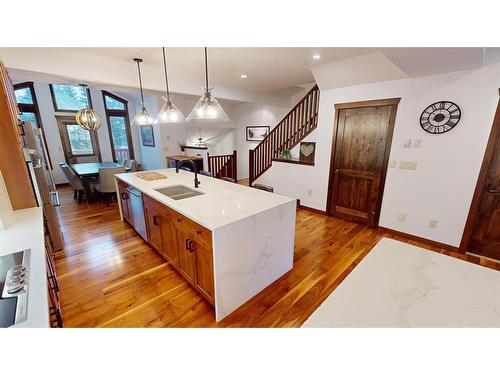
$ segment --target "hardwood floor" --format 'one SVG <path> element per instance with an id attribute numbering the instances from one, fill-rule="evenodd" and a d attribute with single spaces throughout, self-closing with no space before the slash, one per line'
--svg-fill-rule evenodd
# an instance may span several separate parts
<path id="1" fill-rule="evenodd" d="M 302 209 L 298 209 L 294 264 L 293 269 L 218 324 L 214 319 L 213 308 L 168 264 L 125 223 L 120 221 L 116 202 L 108 206 L 98 202 L 88 206 L 85 202 L 80 205 L 74 200 L 71 188 L 59 188 L 62 205 L 58 209 L 66 248 L 56 254 L 56 261 L 64 326 L 69 327 L 299 327 L 307 318 L 374 246 L 382 236 L 380 232 L 355 223 L 346 222 Z M 500 270 L 500 264 L 468 255 L 451 255 Z M 392 235 L 384 235 L 450 255 L 448 251 Z"/>

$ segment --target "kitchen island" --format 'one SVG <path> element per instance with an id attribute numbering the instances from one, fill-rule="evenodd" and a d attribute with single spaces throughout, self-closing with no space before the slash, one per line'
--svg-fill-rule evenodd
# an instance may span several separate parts
<path id="1" fill-rule="evenodd" d="M 148 181 L 140 177 L 144 172 L 116 174 L 121 217 L 136 228 L 142 226 L 132 213 L 137 212 L 137 205 L 131 204 L 131 198 L 137 199 L 137 190 L 142 193 L 143 211 L 148 243 L 178 270 L 215 308 L 215 319 L 220 321 L 292 268 L 294 248 L 296 203 L 294 199 L 205 176 L 198 176 L 200 187 L 194 188 L 194 173 L 181 170 L 177 174 L 173 168 L 153 171 L 160 179 Z"/>

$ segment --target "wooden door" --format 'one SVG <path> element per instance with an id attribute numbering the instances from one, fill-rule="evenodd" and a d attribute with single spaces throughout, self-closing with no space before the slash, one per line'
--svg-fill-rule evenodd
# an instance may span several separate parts
<path id="1" fill-rule="evenodd" d="M 101 160 L 97 131 L 89 131 L 82 128 L 77 124 L 74 117 L 57 117 L 60 135 L 66 162 L 69 164 L 95 162 L 100 162 Z"/>
<path id="2" fill-rule="evenodd" d="M 369 101 L 360 103 L 360 107 L 356 107 L 356 103 L 350 104 L 350 108 L 337 108 L 336 117 L 336 126 L 333 143 L 328 202 L 328 214 L 339 218 L 366 224 L 371 227 L 377 226 L 391 140 L 395 114 L 398 99 L 390 99 L 386 101 L 375 101 L 372 106 Z"/>
<path id="3" fill-rule="evenodd" d="M 127 190 L 125 185 L 119 184 L 119 194 L 122 211 L 123 219 L 129 223 L 129 224 L 133 225 L 132 217 L 130 214 L 130 207 L 129 203 L 130 199 L 130 194 Z"/>
<path id="4" fill-rule="evenodd" d="M 174 219 L 173 215 L 168 208 L 165 207 L 162 213 L 161 220 L 162 246 L 163 252 L 167 258 L 170 262 L 176 265 L 179 263 L 178 248 L 175 226 L 174 225 Z"/>
<path id="5" fill-rule="evenodd" d="M 470 234 L 466 233 L 472 228 L 470 235 L 470 243 L 465 248 L 465 250 L 480 255 L 500 260 L 500 100 L 485 154 L 482 167 L 478 181 L 467 224 L 464 233 L 464 238 Z"/>
<path id="6" fill-rule="evenodd" d="M 201 292 L 213 303 L 214 299 L 214 284 L 213 267 L 212 248 L 203 242 L 198 241 L 194 241 L 194 252 L 196 256 L 196 283 Z"/>
<path id="7" fill-rule="evenodd" d="M 162 240 L 162 217 L 161 213 L 158 208 L 153 204 L 149 204 L 148 200 L 144 200 L 144 209 L 145 217 L 148 239 L 148 243 L 156 250 L 161 253 L 163 253 Z"/>

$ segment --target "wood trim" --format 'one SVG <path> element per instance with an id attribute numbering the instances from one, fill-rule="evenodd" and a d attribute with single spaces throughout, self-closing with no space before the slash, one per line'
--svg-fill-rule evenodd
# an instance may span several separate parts
<path id="1" fill-rule="evenodd" d="M 460 249 L 457 247 L 432 240 L 417 236 L 384 227 L 378 227 L 378 232 L 382 234 L 387 234 L 396 235 L 404 238 L 408 240 L 420 242 L 425 244 L 443 249 L 449 251 L 457 253 L 461 253 Z"/>
<path id="2" fill-rule="evenodd" d="M 114 145 L 113 141 L 111 128 L 110 117 L 125 117 L 125 125 L 127 136 L 127 140 L 129 147 L 129 153 L 130 159 L 134 159 L 134 151 L 131 133 L 130 119 L 129 118 L 128 101 L 112 93 L 102 89 L 102 95 L 105 112 L 109 137 L 113 160 L 117 162 Z M 124 110 L 108 109 L 106 103 L 105 96 L 108 96 L 124 104 L 125 108 Z"/>
<path id="3" fill-rule="evenodd" d="M 76 113 L 79 111 L 77 110 L 73 110 L 58 108 L 55 98 L 55 96 L 52 83 L 50 83 L 49 86 L 52 100 L 53 106 L 55 112 L 61 112 Z M 93 108 L 92 100 L 89 88 L 88 87 L 86 88 L 89 107 L 89 108 Z M 74 85 L 62 83 L 54 83 L 57 85 L 76 86 L 80 86 L 78 85 Z"/>
<path id="4" fill-rule="evenodd" d="M 334 182 L 335 159 L 338 125 L 340 110 L 345 109 L 349 109 L 384 106 L 392 106 L 389 122 L 389 126 L 387 130 L 387 135 L 380 181 L 379 196 L 377 201 L 375 219 L 374 217 L 375 228 L 377 228 L 380 216 L 381 205 L 385 187 L 385 182 L 388 168 L 388 164 L 394 129 L 396 116 L 397 112 L 397 108 L 401 98 L 390 98 L 388 99 L 383 99 L 364 101 L 341 103 L 336 103 L 334 106 L 334 126 L 332 140 L 330 164 L 329 177 L 327 195 L 327 204 L 326 211 L 327 215 L 331 212 L 332 198 L 332 193 Z"/>
<path id="5" fill-rule="evenodd" d="M 181 146 L 185 149 L 191 149 L 202 150 L 206 150 L 209 148 L 207 147 L 191 146 Z"/>
<path id="6" fill-rule="evenodd" d="M 472 237 L 475 221 L 480 207 L 481 199 L 485 189 L 489 167 L 493 159 L 496 141 L 500 135 L 500 99 L 499 99 L 492 126 L 488 140 L 479 175 L 477 180 L 475 189 L 468 216 L 467 218 L 460 245 L 460 250 L 463 254 L 467 251 Z M 500 88 L 499 90 L 499 96 L 500 94 Z"/>
<path id="7" fill-rule="evenodd" d="M 313 162 L 309 162 L 297 159 L 292 159 L 276 158 L 272 158 L 272 161 L 275 162 L 279 162 L 295 164 L 310 166 L 314 166 L 316 164 Z"/>
<path id="8" fill-rule="evenodd" d="M 297 207 L 301 209 L 302 209 L 315 213 L 323 215 L 326 215 L 326 211 L 310 207 L 306 206 L 303 205 L 299 202 Z"/>

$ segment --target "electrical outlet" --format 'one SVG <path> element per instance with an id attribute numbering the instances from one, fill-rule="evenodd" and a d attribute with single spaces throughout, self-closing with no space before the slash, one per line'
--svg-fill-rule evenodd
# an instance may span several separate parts
<path id="1" fill-rule="evenodd" d="M 400 161 L 399 164 L 398 169 L 412 170 L 416 170 L 417 164 L 417 162 L 411 161 Z"/>
<path id="2" fill-rule="evenodd" d="M 402 222 L 404 222 L 406 219 L 406 213 L 404 212 L 399 212 L 398 215 L 398 220 Z"/>
<path id="3" fill-rule="evenodd" d="M 413 147 L 418 148 L 422 147 L 421 146 L 421 143 L 422 139 L 418 138 L 417 138 L 413 140 Z"/>
<path id="4" fill-rule="evenodd" d="M 389 168 L 395 168 L 396 166 L 396 162 L 398 161 L 394 160 L 390 160 L 389 164 Z"/>
<path id="5" fill-rule="evenodd" d="M 429 223 L 429 227 L 432 228 L 437 228 L 438 222 L 437 220 L 433 219 L 431 219 Z"/>

